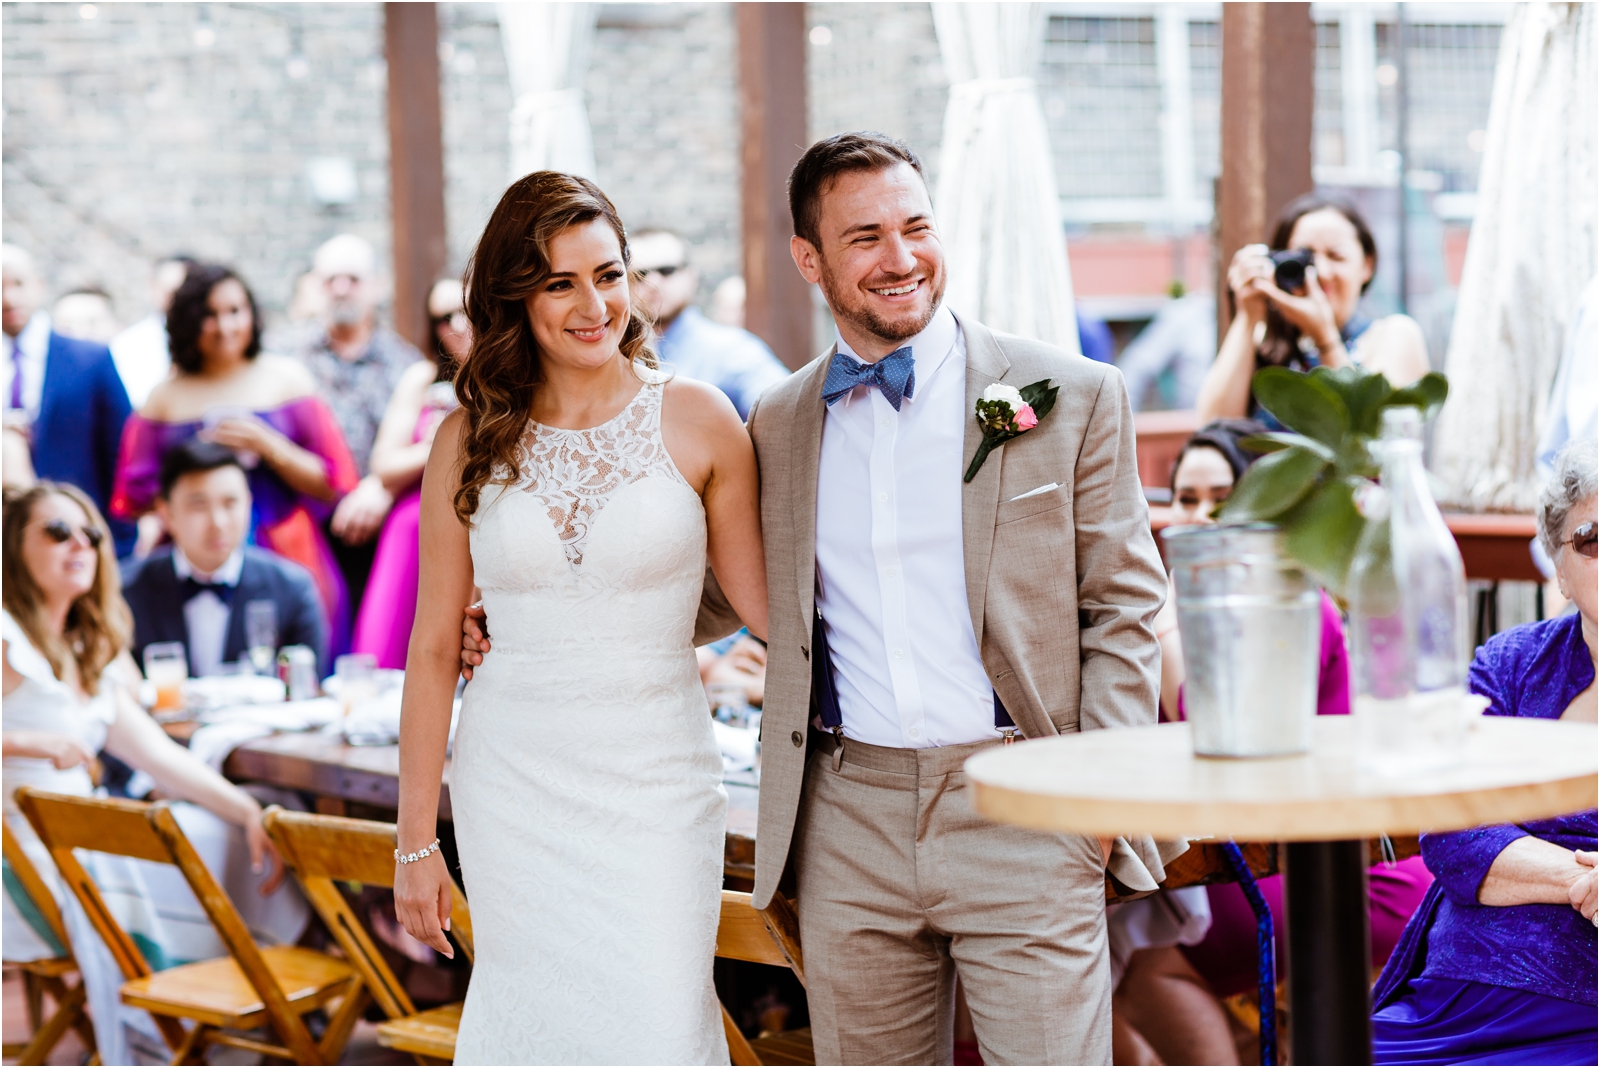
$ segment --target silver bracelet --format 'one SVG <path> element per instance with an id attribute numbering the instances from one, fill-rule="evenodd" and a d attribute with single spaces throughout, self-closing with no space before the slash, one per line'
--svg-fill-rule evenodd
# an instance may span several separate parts
<path id="1" fill-rule="evenodd" d="M 403 865 L 419 861 L 438 851 L 440 847 L 440 840 L 436 837 L 431 844 L 419 851 L 403 854 L 398 849 L 394 849 L 394 857 L 397 863 Z"/>

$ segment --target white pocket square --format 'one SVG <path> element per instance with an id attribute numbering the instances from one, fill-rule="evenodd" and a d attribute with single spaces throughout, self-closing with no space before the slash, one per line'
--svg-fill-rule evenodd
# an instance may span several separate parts
<path id="1" fill-rule="evenodd" d="M 1060 483 L 1053 482 L 1048 484 L 1040 486 L 1009 499 L 1011 501 L 1016 501 L 1040 495 L 1060 488 Z"/>

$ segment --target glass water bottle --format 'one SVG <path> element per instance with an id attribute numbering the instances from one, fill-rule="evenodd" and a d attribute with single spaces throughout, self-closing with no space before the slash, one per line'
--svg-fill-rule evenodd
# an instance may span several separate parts
<path id="1" fill-rule="evenodd" d="M 1380 440 L 1372 446 L 1381 461 L 1381 482 L 1360 499 L 1367 523 L 1352 563 L 1348 582 L 1353 702 L 1361 739 L 1362 763 L 1375 770 L 1395 773 L 1444 766 L 1456 761 L 1468 721 L 1465 682 L 1470 650 L 1466 577 L 1459 549 L 1429 491 L 1422 455 L 1420 412 L 1410 406 L 1384 409 Z"/>

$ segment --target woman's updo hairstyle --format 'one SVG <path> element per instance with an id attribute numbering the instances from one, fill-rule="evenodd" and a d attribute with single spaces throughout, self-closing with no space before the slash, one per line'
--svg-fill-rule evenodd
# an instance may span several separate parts
<path id="1" fill-rule="evenodd" d="M 536 384 L 541 381 L 540 354 L 524 302 L 551 274 L 550 246 L 557 234 L 602 218 L 616 235 L 625 266 L 630 256 L 625 228 L 612 202 L 593 182 L 579 176 L 541 170 L 524 176 L 509 187 L 495 208 L 474 251 L 465 276 L 465 309 L 474 332 L 470 353 L 454 379 L 466 422 L 463 437 L 461 479 L 453 501 L 458 519 L 469 525 L 478 507 L 482 489 L 491 484 L 511 485 L 519 474 L 519 446 L 526 431 Z M 659 365 L 650 347 L 651 326 L 644 316 L 632 305 L 620 345 L 624 357 L 654 369 Z"/>
<path id="2" fill-rule="evenodd" d="M 254 359 L 261 350 L 262 322 L 257 303 L 249 286 L 232 268 L 219 264 L 206 263 L 190 265 L 183 283 L 174 294 L 166 319 L 172 363 L 184 374 L 198 374 L 203 370 L 204 358 L 199 347 L 199 340 L 205 321 L 213 315 L 209 302 L 211 294 L 218 285 L 230 280 L 236 281 L 244 291 L 252 316 L 252 336 L 244 355 L 246 359 Z"/>

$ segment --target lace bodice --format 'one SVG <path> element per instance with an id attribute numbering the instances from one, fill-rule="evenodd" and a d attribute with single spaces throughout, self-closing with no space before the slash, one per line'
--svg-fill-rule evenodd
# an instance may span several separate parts
<path id="1" fill-rule="evenodd" d="M 571 565 L 581 565 L 590 525 L 616 491 L 651 474 L 687 484 L 671 459 L 661 439 L 660 420 L 663 383 L 645 383 L 622 411 L 600 426 L 579 430 L 560 429 L 531 421 L 522 446 L 520 462 L 529 479 L 520 488 L 540 501 L 554 526 Z"/>

